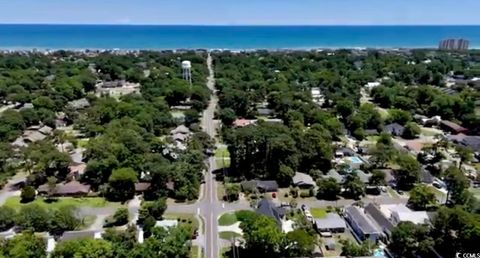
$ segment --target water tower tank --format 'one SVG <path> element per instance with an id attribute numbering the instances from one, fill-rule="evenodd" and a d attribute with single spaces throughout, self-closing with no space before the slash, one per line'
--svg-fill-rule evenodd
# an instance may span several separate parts
<path id="1" fill-rule="evenodd" d="M 185 69 L 190 69 L 191 67 L 191 61 L 185 60 L 186 61 L 182 61 L 182 68 Z"/>

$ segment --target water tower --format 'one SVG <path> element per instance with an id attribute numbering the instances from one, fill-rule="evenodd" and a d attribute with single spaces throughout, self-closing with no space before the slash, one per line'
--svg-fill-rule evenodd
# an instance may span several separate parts
<path id="1" fill-rule="evenodd" d="M 181 64 L 182 68 L 182 78 L 187 81 L 188 81 L 190 85 L 192 84 L 191 69 L 191 62 L 187 60 L 184 61 L 183 60 Z"/>

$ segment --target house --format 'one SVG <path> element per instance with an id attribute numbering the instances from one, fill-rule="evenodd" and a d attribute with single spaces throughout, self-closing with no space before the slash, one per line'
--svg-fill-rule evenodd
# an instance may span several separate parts
<path id="1" fill-rule="evenodd" d="M 23 138 L 26 143 L 33 143 L 39 141 L 44 140 L 47 136 L 36 130 L 26 130 L 23 134 Z"/>
<path id="2" fill-rule="evenodd" d="M 281 229 L 282 222 L 282 219 L 285 215 L 285 209 L 280 207 L 274 206 L 276 205 L 272 202 L 264 198 L 264 199 L 260 200 L 257 206 L 256 212 L 257 214 L 266 216 L 272 218 L 277 224 Z"/>
<path id="3" fill-rule="evenodd" d="M 261 192 L 274 192 L 278 191 L 278 187 L 279 189 L 277 182 L 274 180 L 259 180 L 261 181 L 257 181 L 257 189 Z"/>
<path id="4" fill-rule="evenodd" d="M 292 179 L 293 183 L 293 185 L 297 186 L 301 188 L 307 188 L 314 187 L 316 184 L 312 177 L 309 175 L 304 173 L 298 172 L 297 171 Z"/>
<path id="5" fill-rule="evenodd" d="M 356 169 L 358 170 L 355 170 L 355 172 L 360 179 L 364 184 L 368 184 L 371 176 L 371 174 L 366 174 L 364 171 L 360 170 Z"/>
<path id="6" fill-rule="evenodd" d="M 146 182 L 139 182 L 134 184 L 135 188 L 135 192 L 138 193 L 142 193 L 146 191 L 150 188 L 151 184 L 152 183 Z"/>
<path id="7" fill-rule="evenodd" d="M 379 134 L 377 129 L 365 129 L 364 132 L 365 135 L 368 136 L 372 136 L 377 135 Z"/>
<path id="8" fill-rule="evenodd" d="M 384 131 L 392 135 L 393 136 L 401 136 L 403 134 L 405 127 L 397 123 L 391 123 L 393 124 L 389 124 L 384 127 Z"/>
<path id="9" fill-rule="evenodd" d="M 84 153 L 86 149 L 84 148 L 77 148 L 69 152 L 70 157 L 72 161 L 72 162 L 77 163 L 83 163 L 83 153 Z"/>
<path id="10" fill-rule="evenodd" d="M 276 181 L 272 180 L 252 180 L 248 181 L 245 181 L 241 183 L 242 190 L 245 192 L 254 192 L 258 190 L 258 191 L 263 192 L 274 192 L 278 191 L 278 184 Z"/>
<path id="11" fill-rule="evenodd" d="M 338 156 L 355 156 L 356 154 L 356 152 L 352 149 L 347 147 L 344 147 L 337 149 L 335 153 L 337 157 Z"/>
<path id="12" fill-rule="evenodd" d="M 23 137 L 21 136 L 19 137 L 15 140 L 15 141 L 11 143 L 12 147 L 17 148 L 27 147 L 28 145 L 25 141 Z"/>
<path id="13" fill-rule="evenodd" d="M 420 181 L 423 183 L 428 184 L 432 184 L 434 180 L 433 175 L 424 167 L 422 167 L 420 173 Z"/>
<path id="14" fill-rule="evenodd" d="M 190 129 L 184 125 L 181 125 L 172 130 L 170 132 L 171 135 L 180 134 L 190 134 Z"/>
<path id="15" fill-rule="evenodd" d="M 414 114 L 413 117 L 413 118 L 417 124 L 424 125 L 425 125 L 428 120 L 428 117 L 423 115 L 418 114 Z"/>
<path id="16" fill-rule="evenodd" d="M 349 224 L 356 235 L 360 240 L 364 240 L 368 239 L 375 242 L 383 235 L 381 230 L 372 219 L 369 218 L 361 208 L 354 206 L 350 206 L 346 208 L 344 213 L 345 219 Z"/>
<path id="17" fill-rule="evenodd" d="M 89 101 L 85 98 L 81 98 L 81 99 L 71 101 L 67 103 L 67 106 L 72 108 L 76 110 L 79 110 L 84 109 L 90 106 L 90 105 Z"/>
<path id="18" fill-rule="evenodd" d="M 187 134 L 177 133 L 173 135 L 172 134 L 172 139 L 176 141 L 185 142 L 189 137 L 189 135 Z"/>
<path id="19" fill-rule="evenodd" d="M 384 204 L 379 206 L 382 212 L 385 217 L 390 219 L 391 222 L 395 225 L 401 222 L 405 222 L 407 221 L 411 222 L 415 224 L 428 224 L 430 220 L 429 214 L 425 211 L 413 211 L 404 204 Z"/>
<path id="20" fill-rule="evenodd" d="M 240 118 L 241 119 L 237 119 L 231 124 L 235 127 L 244 127 L 250 125 L 255 124 L 256 120 L 251 120 Z"/>
<path id="21" fill-rule="evenodd" d="M 451 133 L 452 134 L 458 134 L 462 133 L 463 134 L 467 134 L 469 130 L 453 122 L 446 120 L 442 120 L 440 123 L 440 127 L 441 129 Z"/>
<path id="22" fill-rule="evenodd" d="M 461 133 L 459 134 L 446 136 L 448 137 L 446 138 L 454 143 L 462 146 L 471 148 L 474 152 L 480 152 L 480 136 L 469 136 Z"/>
<path id="23" fill-rule="evenodd" d="M 101 239 L 102 237 L 102 231 L 84 230 L 86 231 L 67 231 L 63 233 L 59 240 L 60 241 L 64 241 L 80 239 L 88 238 L 95 239 Z"/>
<path id="24" fill-rule="evenodd" d="M 266 108 L 259 108 L 258 107 L 257 112 L 259 116 L 269 117 L 273 114 L 273 110 Z"/>
<path id="25" fill-rule="evenodd" d="M 43 140 L 52 134 L 53 130 L 54 129 L 48 126 L 41 126 L 37 125 L 39 126 L 31 126 L 24 131 L 21 137 L 18 137 L 12 144 L 13 147 L 18 147 L 16 148 L 24 147 L 28 146 L 29 143 L 32 143 Z"/>
<path id="26" fill-rule="evenodd" d="M 87 166 L 85 163 L 81 163 L 77 164 L 73 164 L 68 167 L 70 172 L 69 171 L 69 176 L 77 180 L 84 174 Z"/>
<path id="27" fill-rule="evenodd" d="M 327 174 L 321 177 L 326 178 L 331 178 L 336 179 L 334 180 L 338 183 L 343 183 L 344 179 L 345 178 L 336 171 L 337 170 L 332 169 L 330 170 L 329 170 Z"/>
<path id="28" fill-rule="evenodd" d="M 368 82 L 368 83 L 364 85 L 364 87 L 371 90 L 372 89 L 377 87 L 381 85 L 381 83 L 379 82 Z"/>
<path id="29" fill-rule="evenodd" d="M 326 250 L 331 251 L 335 250 L 336 248 L 336 244 L 335 240 L 331 238 L 326 238 L 328 239 L 325 239 L 324 245 Z"/>
<path id="30" fill-rule="evenodd" d="M 315 219 L 315 227 L 318 232 L 327 232 L 338 233 L 342 233 L 344 232 L 346 228 L 346 224 L 345 220 L 340 217 L 337 213 L 327 213 L 326 217 L 317 219 Z"/>
<path id="31" fill-rule="evenodd" d="M 44 126 L 42 127 L 38 130 L 38 131 L 43 134 L 45 135 L 49 135 L 52 134 L 53 130 L 54 129 L 48 126 Z"/>
<path id="32" fill-rule="evenodd" d="M 365 212 L 369 218 L 371 218 L 382 231 L 386 236 L 390 236 L 394 228 L 401 222 L 409 221 L 415 224 L 424 224 L 428 223 L 429 219 L 429 215 L 424 211 L 413 211 L 407 207 L 403 204 L 385 204 L 381 205 L 370 203 L 365 206 Z"/>
<path id="33" fill-rule="evenodd" d="M 181 125 L 170 131 L 171 138 L 177 142 L 178 143 L 182 143 L 186 141 L 190 137 L 191 133 L 190 129 L 184 125 Z"/>
<path id="34" fill-rule="evenodd" d="M 379 205 L 372 203 L 370 203 L 365 206 L 365 213 L 369 215 L 375 222 L 379 227 L 385 235 L 389 236 L 394 228 L 395 228 L 395 226 L 392 221 L 391 221 L 386 217 L 384 215 L 380 209 Z"/>
<path id="35" fill-rule="evenodd" d="M 118 80 L 114 81 L 111 81 L 100 83 L 96 85 L 96 95 L 98 96 L 105 95 L 109 95 L 114 97 L 118 97 L 123 95 L 134 94 L 139 94 L 140 92 L 140 84 L 138 83 L 127 82 L 124 80 Z"/>
<path id="36" fill-rule="evenodd" d="M 178 220 L 170 220 L 164 219 L 166 220 L 156 221 L 155 226 L 156 227 L 161 227 L 165 229 L 170 229 L 168 228 L 176 227 L 178 224 Z"/>
<path id="37" fill-rule="evenodd" d="M 80 182 L 76 181 L 72 181 L 70 182 L 57 184 L 54 190 L 53 191 L 53 195 L 58 196 L 86 196 L 90 191 L 90 185 L 81 184 Z M 49 185 L 45 184 L 38 187 L 37 191 L 39 195 L 44 195 L 49 193 Z"/>

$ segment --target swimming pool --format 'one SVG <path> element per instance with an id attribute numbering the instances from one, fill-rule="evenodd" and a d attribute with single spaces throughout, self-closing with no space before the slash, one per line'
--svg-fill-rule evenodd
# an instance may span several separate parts
<path id="1" fill-rule="evenodd" d="M 376 257 L 385 257 L 385 255 L 382 249 L 378 248 L 379 249 L 375 249 L 373 253 L 373 256 Z"/>
<path id="2" fill-rule="evenodd" d="M 362 164 L 363 162 L 360 158 L 356 156 L 351 156 L 353 157 L 347 157 L 347 158 L 351 163 L 356 164 Z"/>

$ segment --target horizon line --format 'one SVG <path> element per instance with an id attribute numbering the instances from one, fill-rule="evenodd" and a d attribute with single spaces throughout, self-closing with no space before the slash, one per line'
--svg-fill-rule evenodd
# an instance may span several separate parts
<path id="1" fill-rule="evenodd" d="M 414 27 L 418 26 L 433 27 L 442 27 L 449 26 L 453 27 L 460 26 L 480 26 L 480 24 L 172 24 L 138 23 L 10 23 L 6 23 L 0 22 L 0 26 L 3 25 L 34 25 L 57 26 L 178 26 L 201 27 L 331 27 L 335 26 L 340 27 L 368 27 L 366 26 L 375 27 L 388 27 L 386 26 L 395 27 Z"/>

